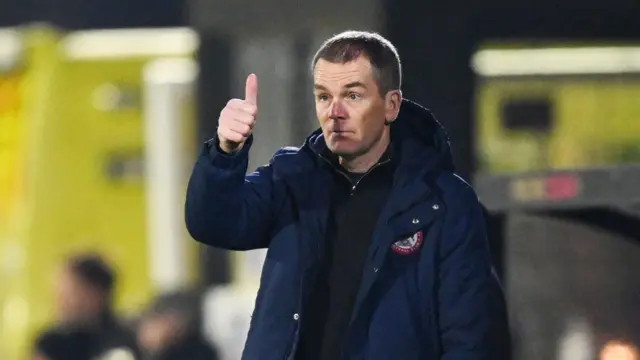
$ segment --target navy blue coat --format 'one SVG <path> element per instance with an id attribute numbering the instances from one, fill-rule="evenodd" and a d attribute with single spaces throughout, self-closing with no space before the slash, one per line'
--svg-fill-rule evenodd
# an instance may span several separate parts
<path id="1" fill-rule="evenodd" d="M 493 273 L 481 205 L 472 188 L 454 173 L 448 138 L 443 128 L 427 109 L 404 99 L 398 118 L 391 126 L 392 142 L 399 157 L 390 197 L 376 225 L 363 278 L 350 324 L 342 360 L 474 360 L 505 359 L 507 331 L 504 300 L 497 280 Z M 321 131 L 315 131 L 301 148 L 283 148 L 275 154 L 269 164 L 246 176 L 251 138 L 240 152 L 232 156 L 221 154 L 215 147 L 202 153 L 195 166 L 188 187 L 186 202 L 186 225 L 193 238 L 205 244 L 232 250 L 268 249 L 247 341 L 242 360 L 275 360 L 292 359 L 298 343 L 300 323 L 306 320 L 302 309 L 310 290 L 312 269 L 319 263 L 328 216 L 331 169 L 318 155 L 326 147 Z"/>

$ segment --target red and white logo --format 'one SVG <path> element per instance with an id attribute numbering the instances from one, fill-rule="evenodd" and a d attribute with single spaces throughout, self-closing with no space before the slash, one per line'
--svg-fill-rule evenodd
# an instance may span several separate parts
<path id="1" fill-rule="evenodd" d="M 402 255 L 408 255 L 412 254 L 418 250 L 422 246 L 423 240 L 423 231 L 419 231 L 411 236 L 405 239 L 394 242 L 391 248 L 395 252 Z"/>

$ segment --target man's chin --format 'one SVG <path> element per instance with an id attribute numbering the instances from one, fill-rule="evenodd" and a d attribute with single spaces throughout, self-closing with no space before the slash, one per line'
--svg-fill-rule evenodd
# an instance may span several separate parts
<path id="1" fill-rule="evenodd" d="M 358 148 L 350 147 L 345 144 L 337 144 L 328 144 L 329 149 L 334 155 L 345 158 L 352 158 L 361 155 L 362 151 Z"/>

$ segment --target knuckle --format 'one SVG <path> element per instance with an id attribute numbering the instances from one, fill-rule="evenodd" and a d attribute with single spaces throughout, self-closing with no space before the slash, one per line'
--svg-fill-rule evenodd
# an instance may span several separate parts
<path id="1" fill-rule="evenodd" d="M 245 101 L 241 99 L 239 99 L 235 98 L 231 100 L 231 107 L 234 109 L 241 109 L 244 105 Z"/>
<path id="2" fill-rule="evenodd" d="M 229 109 L 226 107 L 220 111 L 220 113 L 219 118 L 220 122 L 226 121 L 228 119 L 229 115 Z"/>
<path id="3" fill-rule="evenodd" d="M 249 114 L 254 117 L 257 115 L 258 110 L 257 106 L 252 104 L 248 104 L 248 105 L 247 109 Z"/>

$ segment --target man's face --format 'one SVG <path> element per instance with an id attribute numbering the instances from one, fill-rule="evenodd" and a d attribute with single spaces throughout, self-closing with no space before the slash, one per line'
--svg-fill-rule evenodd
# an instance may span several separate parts
<path id="1" fill-rule="evenodd" d="M 336 155 L 344 157 L 355 157 L 366 153 L 389 132 L 389 127 L 385 125 L 385 121 L 393 121 L 397 115 L 400 102 L 399 91 L 390 92 L 384 97 L 380 95 L 379 89 L 375 80 L 372 66 L 366 57 L 361 56 L 357 59 L 347 63 L 334 63 L 321 59 L 317 63 L 314 70 L 314 87 L 316 111 L 328 148 Z"/>
<path id="2" fill-rule="evenodd" d="M 87 284 L 69 269 L 65 267 L 59 274 L 56 285 L 57 295 L 57 307 L 59 320 L 65 323 L 77 323 L 89 320 L 93 317 L 97 316 L 102 305 L 103 300 L 98 291 Z"/>
<path id="3" fill-rule="evenodd" d="M 184 321 L 176 314 L 165 314 L 163 315 L 156 315 L 143 318 L 138 328 L 137 336 L 139 343 L 144 350 L 150 353 L 154 353 L 159 352 L 163 349 L 179 340 L 184 331 Z"/>

